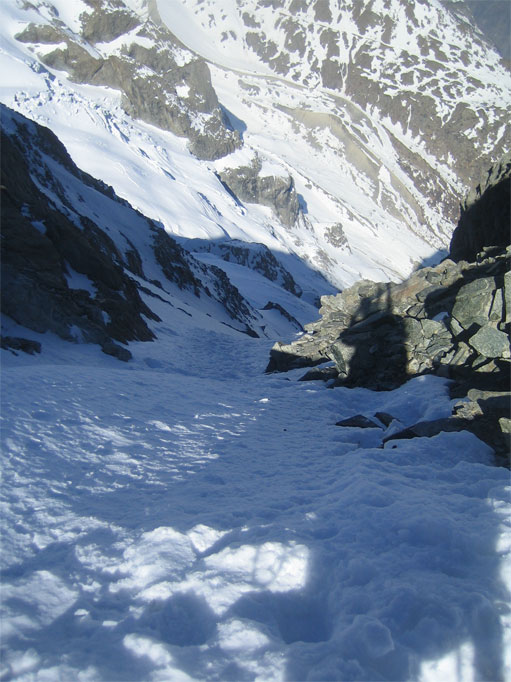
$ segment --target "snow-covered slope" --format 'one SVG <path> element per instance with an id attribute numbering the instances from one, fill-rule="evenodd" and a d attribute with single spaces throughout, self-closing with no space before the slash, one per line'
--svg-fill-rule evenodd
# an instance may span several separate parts
<path id="1" fill-rule="evenodd" d="M 420 376 L 392 393 L 325 388 L 322 382 L 296 382 L 300 373 L 263 375 L 271 341 L 248 337 L 169 307 L 161 301 L 154 311 L 167 321 L 157 325 L 158 342 L 129 344 L 134 358 L 127 366 L 98 352 L 94 346 L 68 344 L 49 335 L 30 334 L 46 348 L 41 356 L 18 356 L 2 351 L 2 638 L 2 680 L 78 680 L 89 682 L 187 680 L 257 680 L 261 682 L 297 680 L 461 682 L 511 680 L 511 624 L 508 607 L 511 572 L 511 544 L 508 470 L 493 466 L 490 450 L 470 433 L 443 433 L 433 438 L 393 441 L 380 448 L 384 429 L 336 428 L 337 419 L 385 411 L 406 425 L 451 414 L 446 379 Z"/>
<path id="2" fill-rule="evenodd" d="M 201 5 L 190 1 L 6 0 L 0 4 L 0 99 L 35 122 L 47 125 L 65 144 L 69 157 L 53 134 L 13 112 L 3 112 L 3 209 L 8 213 L 2 236 L 11 260 L 1 274 L 20 298 L 3 311 L 2 334 L 14 340 L 1 349 L 2 595 L 0 680 L 52 681 L 329 680 L 448 682 L 511 681 L 511 522 L 509 471 L 495 467 L 490 449 L 468 431 L 382 442 L 394 430 L 452 414 L 447 379 L 425 375 L 385 393 L 297 381 L 304 370 L 264 375 L 274 337 L 291 339 L 301 323 L 315 318 L 314 297 L 334 290 L 321 273 L 340 286 L 362 276 L 395 279 L 443 243 L 450 230 L 449 204 L 465 184 L 447 151 L 444 161 L 427 149 L 427 135 L 392 121 L 392 115 L 317 81 L 315 68 L 279 73 L 249 46 L 247 22 L 263 21 L 283 52 L 290 33 L 275 24 L 290 3 L 265 0 L 247 20 L 256 3 L 217 2 L 207 34 Z M 506 102 L 505 75 L 481 42 L 472 51 L 495 68 L 474 100 L 499 121 L 501 103 L 491 104 L 499 88 Z M 329 2 L 294 2 L 292 7 L 314 48 Z M 97 344 L 69 343 L 101 331 L 129 347 L 129 363 L 101 352 Z M 338 46 L 353 38 L 352 57 L 362 58 L 369 45 L 355 41 L 360 28 L 347 1 Z M 59 319 L 52 302 L 61 295 L 92 317 Z M 496 130 L 491 125 L 468 139 L 481 145 L 468 160 L 477 165 Z M 395 0 L 371 3 L 403 28 Z M 236 285 L 246 312 L 234 318 L 226 294 Z M 335 425 L 357 414 L 379 422 L 376 428 Z M 35 328 L 22 316 L 35 313 L 60 325 Z M 115 325 L 135 300 L 126 325 L 130 335 Z M 30 350 L 42 345 L 41 354 L 20 353 L 15 339 Z M 49 298 L 40 297 L 39 274 L 47 281 Z"/>
<path id="3" fill-rule="evenodd" d="M 296 174 L 295 179 L 308 207 L 308 214 L 319 236 L 328 237 L 328 222 L 337 219 L 350 244 L 363 249 L 358 238 L 375 246 L 392 242 L 392 225 L 403 239 L 410 229 L 437 247 L 444 243 L 457 210 L 457 197 L 491 161 L 510 145 L 509 107 L 511 76 L 461 11 L 450 11 L 440 2 L 342 2 L 320 2 L 249 0 L 218 4 L 191 0 L 169 3 L 159 0 L 157 4 L 162 18 L 183 41 L 216 66 L 212 66 L 213 83 L 223 103 L 246 125 L 245 144 L 284 160 Z M 320 203 L 307 186 L 308 182 L 327 192 Z M 371 227 L 375 233 L 372 240 L 364 228 Z M 328 198 L 337 200 L 328 206 Z"/>
<path id="4" fill-rule="evenodd" d="M 213 245 L 207 240 L 208 251 L 200 261 L 168 235 L 161 226 L 134 210 L 128 202 L 119 199 L 112 189 L 79 170 L 52 132 L 1 105 L 2 134 L 2 312 L 18 323 L 38 332 L 51 331 L 68 340 L 97 343 L 103 346 L 113 339 L 122 343 L 135 340 L 150 341 L 156 336 L 150 324 L 167 319 L 175 307 L 187 315 L 212 318 L 217 326 L 222 324 L 253 335 L 271 337 L 296 333 L 315 310 L 291 275 L 269 250 L 254 243 L 250 249 L 230 243 L 227 252 L 220 242 L 217 246 L 218 255 L 212 253 Z M 166 313 L 161 317 L 151 312 L 155 301 L 165 301 Z M 295 262 L 295 268 L 309 281 L 306 268 Z M 247 294 L 245 299 L 236 284 Z M 185 247 L 190 240 L 182 240 Z"/>
<path id="5" fill-rule="evenodd" d="M 2 4 L 2 101 L 54 129 L 80 167 L 111 185 L 145 215 L 161 221 L 170 233 L 188 238 L 233 239 L 263 243 L 277 253 L 296 254 L 338 288 L 361 278 L 398 279 L 446 245 L 457 215 L 458 202 L 469 184 L 509 145 L 508 110 L 511 77 L 492 50 L 459 14 L 447 10 L 438 0 L 430 3 L 372 2 L 344 3 L 342 13 L 330 2 L 306 3 L 295 0 L 198 3 L 194 0 L 109 2 L 20 2 L 9 0 Z M 239 195 L 235 175 L 246 177 L 248 168 L 259 191 Z"/>

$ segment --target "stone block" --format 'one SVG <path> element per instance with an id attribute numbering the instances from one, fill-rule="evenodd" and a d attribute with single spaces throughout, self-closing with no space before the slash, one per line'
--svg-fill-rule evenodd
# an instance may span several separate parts
<path id="1" fill-rule="evenodd" d="M 496 358 L 501 357 L 510 358 L 510 342 L 507 334 L 488 325 L 482 327 L 470 338 L 469 342 L 470 346 L 483 356 L 490 358 Z"/>

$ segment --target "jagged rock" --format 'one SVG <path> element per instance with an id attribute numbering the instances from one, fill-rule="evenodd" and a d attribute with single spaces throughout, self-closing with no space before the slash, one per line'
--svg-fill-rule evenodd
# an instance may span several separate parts
<path id="1" fill-rule="evenodd" d="M 349 248 L 349 245 L 347 237 L 343 229 L 342 224 L 337 223 L 326 228 L 325 233 L 325 237 L 329 243 L 338 248 Z"/>
<path id="2" fill-rule="evenodd" d="M 109 42 L 138 26 L 140 22 L 136 16 L 122 7 L 109 7 L 95 0 L 87 0 L 87 4 L 92 7 L 93 12 L 85 12 L 81 14 L 82 33 L 83 37 L 93 44 L 104 42 Z"/>
<path id="3" fill-rule="evenodd" d="M 456 261 L 461 260 L 473 261 L 483 248 L 489 246 L 497 246 L 504 247 L 509 244 L 511 219 L 511 155 L 508 155 L 498 164 L 489 169 L 485 182 L 481 182 L 474 191 L 469 194 L 462 207 L 461 217 L 451 239 L 450 250 L 451 257 Z"/>
<path id="4" fill-rule="evenodd" d="M 200 282 L 189 267 L 184 251 L 175 240 L 168 235 L 164 229 L 158 227 L 152 224 L 153 238 L 153 248 L 157 261 L 160 265 L 164 274 L 168 280 L 176 283 L 180 289 L 190 289 L 196 296 L 200 296 Z"/>
<path id="5" fill-rule="evenodd" d="M 19 351 L 32 355 L 41 353 L 41 343 L 31 340 L 19 337 L 1 336 L 0 339 L 0 347 L 14 352 Z"/>
<path id="6" fill-rule="evenodd" d="M 250 327 L 250 322 L 256 317 L 248 305 L 246 300 L 242 297 L 239 291 L 231 282 L 223 270 L 217 266 L 211 265 L 210 270 L 214 275 L 212 282 L 212 286 L 214 293 L 214 297 L 221 303 L 234 319 L 247 322 L 248 324 L 247 334 L 257 337 L 257 333 Z"/>
<path id="7" fill-rule="evenodd" d="M 152 223 L 153 239 L 153 247 L 156 258 L 168 280 L 174 282 L 182 289 L 190 289 L 198 298 L 203 293 L 220 302 L 232 318 L 247 325 L 247 333 L 258 336 L 251 326 L 256 317 L 255 312 L 222 270 L 216 266 L 212 265 L 208 267 L 192 258 L 179 244 L 162 229 Z M 203 281 L 207 281 L 207 286 L 203 288 Z"/>
<path id="8" fill-rule="evenodd" d="M 90 220 L 84 218 L 80 229 L 68 216 L 63 208 L 52 207 L 46 196 L 32 179 L 31 174 L 43 176 L 46 172 L 42 158 L 38 156 L 38 146 L 55 161 L 63 163 L 84 181 L 85 177 L 75 168 L 55 135 L 18 115 L 17 136 L 2 135 L 2 174 L 4 183 L 2 193 L 2 311 L 20 324 L 41 333 L 51 331 L 68 340 L 101 343 L 111 338 L 124 342 L 131 340 L 150 340 L 155 338 L 143 318 L 158 319 L 142 301 L 132 280 L 124 273 L 121 256 L 111 239 Z M 82 289 L 69 288 L 66 278 L 69 267 L 87 277 L 96 288 L 95 296 Z M 61 189 L 56 185 L 54 191 L 65 202 Z"/>
<path id="9" fill-rule="evenodd" d="M 228 168 L 219 172 L 219 177 L 222 182 L 236 197 L 242 201 L 261 204 L 272 208 L 281 222 L 288 227 L 295 224 L 300 213 L 300 204 L 295 188 L 293 178 L 289 176 L 261 175 L 262 163 L 257 156 L 250 165 L 233 168 Z"/>
<path id="10" fill-rule="evenodd" d="M 101 51 L 87 49 L 80 40 L 63 30 L 57 22 L 52 26 L 30 24 L 15 37 L 22 42 L 54 44 L 56 49 L 40 55 L 41 61 L 50 67 L 67 71 L 72 79 L 81 83 L 109 86 L 122 92 L 121 104 L 129 115 L 189 139 L 189 150 L 200 159 L 218 159 L 235 151 L 242 144 L 239 132 L 233 129 L 220 104 L 211 83 L 209 68 L 205 62 L 187 50 L 162 26 L 156 26 L 149 18 L 142 26 L 138 17 L 124 7 L 105 7 L 103 3 L 88 1 L 94 11 L 82 13 L 82 38 L 92 44 L 106 43 L 138 28 L 137 34 L 141 39 L 148 38 L 153 40 L 154 46 L 149 48 L 135 41 L 128 40 L 118 54 L 101 57 Z M 187 63 L 182 63 L 183 53 L 189 56 Z"/>
<path id="11" fill-rule="evenodd" d="M 209 240 L 196 239 L 188 240 L 187 247 L 191 251 L 215 253 L 227 262 L 233 262 L 248 267 L 298 297 L 302 295 L 302 289 L 295 281 L 291 274 L 264 244 L 242 242 L 238 240 L 233 240 L 218 242 L 213 242 Z"/>

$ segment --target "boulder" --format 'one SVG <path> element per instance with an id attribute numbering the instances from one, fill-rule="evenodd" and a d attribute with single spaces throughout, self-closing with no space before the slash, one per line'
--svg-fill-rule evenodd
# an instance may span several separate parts
<path id="1" fill-rule="evenodd" d="M 498 358 L 500 357 L 510 359 L 510 342 L 509 335 L 494 328 L 488 325 L 482 327 L 470 338 L 469 343 L 479 354 L 487 358 Z"/>
<path id="2" fill-rule="evenodd" d="M 16 354 L 16 351 L 20 351 L 32 355 L 41 353 L 41 343 L 31 340 L 19 337 L 1 336 L 0 339 L 0 344 L 1 348 L 12 351 Z"/>
<path id="3" fill-rule="evenodd" d="M 468 330 L 475 324 L 482 326 L 488 322 L 489 316 L 493 301 L 496 285 L 494 277 L 479 277 L 461 286 L 456 296 L 455 302 L 451 312 L 452 316 L 460 325 L 463 329 Z"/>

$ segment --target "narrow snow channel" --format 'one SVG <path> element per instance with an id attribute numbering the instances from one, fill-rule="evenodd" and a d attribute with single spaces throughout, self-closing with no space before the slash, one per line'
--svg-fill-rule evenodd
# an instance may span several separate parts
<path id="1" fill-rule="evenodd" d="M 48 340 L 41 357 L 16 357 L 2 350 L 2 529 L 3 680 L 492 680 L 511 679 L 505 651 L 511 652 L 508 586 L 511 573 L 508 472 L 492 466 L 489 449 L 469 433 L 445 433 L 434 438 L 396 441 L 381 449 L 382 429 L 336 428 L 335 421 L 359 413 L 388 412 L 405 424 L 450 413 L 446 381 L 433 377 L 416 379 L 389 393 L 326 388 L 321 382 L 297 382 L 300 373 L 264 375 L 269 343 L 191 326 L 183 334 L 171 332 L 156 344 L 131 344 L 134 360 L 125 365 L 89 347 Z"/>

